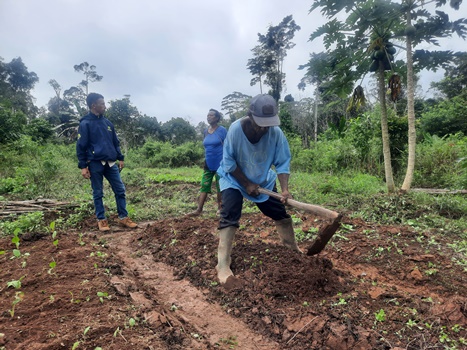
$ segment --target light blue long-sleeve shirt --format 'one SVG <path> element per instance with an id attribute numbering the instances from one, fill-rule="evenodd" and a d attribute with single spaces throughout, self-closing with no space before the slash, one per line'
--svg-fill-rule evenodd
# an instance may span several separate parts
<path id="1" fill-rule="evenodd" d="M 290 165 L 291 155 L 289 146 L 286 138 L 281 129 L 277 126 L 269 128 L 267 132 L 256 144 L 252 144 L 245 135 L 242 129 L 240 120 L 236 120 L 230 127 L 224 143 L 223 158 L 217 172 L 221 178 L 219 183 L 221 191 L 231 187 L 240 190 L 244 197 L 254 202 L 264 202 L 270 197 L 262 193 L 257 197 L 253 197 L 247 194 L 245 189 L 231 173 L 238 167 L 251 182 L 258 184 L 262 187 L 267 189 L 272 190 L 276 182 L 277 174 L 290 174 Z M 274 165 L 275 171 L 270 168 Z"/>

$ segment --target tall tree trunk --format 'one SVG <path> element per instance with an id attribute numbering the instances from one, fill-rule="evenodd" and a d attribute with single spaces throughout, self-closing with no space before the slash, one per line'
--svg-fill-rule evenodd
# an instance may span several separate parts
<path id="1" fill-rule="evenodd" d="M 315 92 L 315 96 L 314 111 L 314 141 L 316 144 L 317 140 L 318 122 L 318 93 L 316 88 Z"/>
<path id="2" fill-rule="evenodd" d="M 385 74 L 382 61 L 379 62 L 380 66 L 377 73 L 378 75 L 378 92 L 381 108 L 381 123 L 382 137 L 383 149 L 384 163 L 386 183 L 387 187 L 388 193 L 395 193 L 395 186 L 393 178 L 393 174 L 391 162 L 390 144 L 388 126 L 388 122 L 385 90 Z"/>
<path id="3" fill-rule="evenodd" d="M 414 107 L 414 98 L 415 92 L 414 92 L 413 69 L 412 40 L 411 36 L 407 34 L 406 39 L 407 61 L 407 92 L 408 114 L 408 158 L 406 174 L 401 190 L 405 192 L 409 190 L 413 179 L 415 164 L 416 142 L 415 114 Z M 411 16 L 410 11 L 407 11 L 407 27 L 411 26 Z"/>

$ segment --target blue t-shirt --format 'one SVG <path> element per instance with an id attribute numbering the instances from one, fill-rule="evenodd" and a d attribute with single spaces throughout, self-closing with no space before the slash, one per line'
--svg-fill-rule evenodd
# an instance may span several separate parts
<path id="1" fill-rule="evenodd" d="M 205 149 L 205 158 L 208 169 L 215 172 L 218 168 L 222 159 L 223 151 L 223 144 L 227 134 L 227 130 L 222 126 L 218 126 L 212 134 L 208 133 L 206 129 L 205 136 L 203 141 L 203 145 Z"/>
<path id="2" fill-rule="evenodd" d="M 290 167 L 291 155 L 289 145 L 285 136 L 280 128 L 276 126 L 270 127 L 267 132 L 256 144 L 252 144 L 245 135 L 241 126 L 241 120 L 236 120 L 230 127 L 225 140 L 224 145 L 223 159 L 217 172 L 221 178 L 219 183 L 221 191 L 228 188 L 234 188 L 240 190 L 244 197 L 254 202 L 264 202 L 270 197 L 264 194 L 254 197 L 248 195 L 243 187 L 231 173 L 238 167 L 251 182 L 258 184 L 262 187 L 267 189 L 272 190 L 276 182 L 277 174 L 290 174 Z M 272 164 L 275 168 L 275 172 L 271 168 Z"/>

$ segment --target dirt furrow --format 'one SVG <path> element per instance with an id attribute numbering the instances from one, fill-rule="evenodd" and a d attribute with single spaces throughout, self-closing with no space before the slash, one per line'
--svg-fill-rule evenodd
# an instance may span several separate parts
<path id="1" fill-rule="evenodd" d="M 210 303 L 205 296 L 205 292 L 198 289 L 185 280 L 175 278 L 173 268 L 163 263 L 155 262 L 150 254 L 136 254 L 130 245 L 134 238 L 136 233 L 122 231 L 108 239 L 109 247 L 123 263 L 122 270 L 124 275 L 111 279 L 114 286 L 123 294 L 126 290 L 138 306 L 142 309 L 149 324 L 176 318 L 180 323 L 180 327 L 190 327 L 197 332 L 190 335 L 195 339 L 206 339 L 211 346 L 218 346 L 224 344 L 235 344 L 236 348 L 248 350 L 261 349 L 279 349 L 279 345 L 261 335 L 254 332 L 240 320 L 229 315 L 219 305 Z M 171 314 L 162 316 L 160 311 L 153 308 L 156 303 L 160 305 Z M 190 347 L 204 348 L 202 344 L 191 341 Z M 138 291 L 130 291 L 132 286 L 139 286 Z"/>

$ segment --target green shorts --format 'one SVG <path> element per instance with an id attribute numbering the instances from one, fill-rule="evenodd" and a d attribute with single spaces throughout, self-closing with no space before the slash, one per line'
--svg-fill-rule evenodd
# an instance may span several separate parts
<path id="1" fill-rule="evenodd" d="M 219 177 L 217 173 L 215 171 L 205 170 L 204 171 L 201 182 L 201 187 L 200 192 L 203 193 L 211 193 L 212 183 L 214 176 L 216 179 L 216 185 L 217 193 L 220 193 L 219 181 Z"/>

